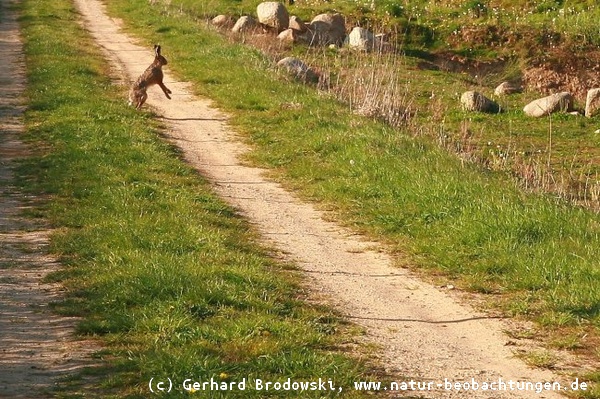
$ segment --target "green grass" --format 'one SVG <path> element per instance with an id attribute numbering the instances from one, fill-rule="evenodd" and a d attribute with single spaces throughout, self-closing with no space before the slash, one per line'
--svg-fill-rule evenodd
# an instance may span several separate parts
<path id="1" fill-rule="evenodd" d="M 536 303 L 534 313 L 541 313 L 546 306 L 559 306 L 568 313 L 571 303 L 575 314 L 597 321 L 599 288 L 594 282 L 598 274 L 596 258 L 599 253 L 599 216 L 558 202 L 549 197 L 523 194 L 504 175 L 462 165 L 460 161 L 424 140 L 413 139 L 399 131 L 350 113 L 343 104 L 317 96 L 313 90 L 281 78 L 275 79 L 267 59 L 256 51 L 237 44 L 227 44 L 225 39 L 180 14 L 165 15 L 157 9 L 142 10 L 134 1 L 126 5 L 109 1 L 112 11 L 126 18 L 132 28 L 150 42 L 159 40 L 174 61 L 169 64 L 186 79 L 195 82 L 198 91 L 215 99 L 220 106 L 233 114 L 232 123 L 247 135 L 256 148 L 252 160 L 268 166 L 307 196 L 319 200 L 341 212 L 348 223 L 386 239 L 400 250 L 408 250 L 425 259 L 421 264 L 441 269 L 452 275 L 462 275 L 491 291 L 537 292 L 541 295 L 563 293 L 552 297 L 541 309 Z M 297 101 L 303 107 L 289 109 L 284 105 Z M 162 35 L 165 26 L 173 27 Z"/>
<path id="2" fill-rule="evenodd" d="M 122 372 L 103 386 L 116 391 L 132 385 L 129 395 L 143 397 L 145 383 L 153 374 L 217 376 L 224 372 L 232 379 L 261 372 L 265 379 L 284 370 L 294 375 L 313 376 L 337 369 L 341 386 L 356 373 L 347 361 L 323 350 L 336 347 L 327 331 L 343 326 L 298 303 L 289 281 L 263 272 L 279 268 L 266 258 L 243 222 L 196 182 L 198 177 L 174 158 L 174 151 L 156 139 L 156 127 L 149 115 L 122 108 L 125 95 L 109 85 L 106 68 L 88 37 L 74 24 L 76 16 L 64 3 L 28 2 L 25 16 L 31 104 L 27 117 L 31 138 L 45 152 L 23 170 L 30 182 L 53 198 L 45 213 L 60 228 L 53 246 L 69 266 L 59 278 L 71 287 L 73 296 L 58 308 L 87 317 L 80 332 L 104 335 L 116 349 L 112 352 Z M 412 139 L 409 134 L 349 113 L 346 106 L 276 74 L 265 56 L 204 29 L 203 24 L 175 8 L 151 7 L 143 0 L 124 2 L 108 1 L 109 7 L 149 44 L 160 41 L 171 68 L 233 115 L 231 122 L 256 147 L 251 161 L 270 167 L 277 178 L 338 214 L 340 220 L 385 242 L 418 267 L 464 288 L 484 293 L 506 313 L 534 319 L 542 329 L 559 334 L 566 328 L 584 328 L 597 335 L 600 324 L 600 216 L 547 197 L 524 194 L 504 175 L 463 164 L 427 140 Z M 584 342 L 568 344 L 590 350 Z M 303 105 L 299 108 L 285 106 L 291 102 Z M 74 44 L 71 37 L 83 38 Z"/>
<path id="3" fill-rule="evenodd" d="M 300 16 L 304 21 L 309 21 L 317 14 L 327 12 L 339 12 L 346 16 L 348 23 L 364 26 L 373 26 L 387 31 L 400 33 L 400 41 L 411 48 L 424 48 L 447 49 L 450 42 L 456 49 L 481 51 L 490 54 L 494 53 L 509 54 L 518 46 L 519 52 L 526 53 L 536 49 L 531 48 L 532 41 L 543 40 L 543 36 L 549 32 L 560 33 L 562 41 L 567 41 L 574 46 L 598 45 L 600 41 L 600 31 L 595 23 L 600 12 L 596 3 L 590 0 L 556 1 L 493 0 L 489 1 L 460 1 L 444 0 L 435 2 L 415 0 L 401 2 L 393 0 L 355 1 L 338 0 L 312 0 L 308 1 L 298 1 L 293 5 L 286 5 L 291 14 Z M 203 18 L 209 18 L 222 13 L 236 16 L 254 14 L 257 6 L 262 0 L 208 0 L 201 2 L 190 0 L 173 0 L 169 2 L 176 8 L 185 10 Z M 489 43 L 481 43 L 481 36 L 470 40 L 457 34 L 467 27 L 489 27 L 498 28 L 497 32 L 508 37 L 518 37 L 520 42 L 506 46 L 501 42 L 495 44 L 494 49 L 490 52 Z"/>
<path id="4" fill-rule="evenodd" d="M 172 378 L 177 390 L 168 397 L 188 397 L 180 385 L 185 378 L 237 381 L 256 378 L 274 381 L 289 377 L 300 380 L 332 378 L 338 386 L 347 387 L 367 369 L 365 364 L 342 355 L 340 347 L 347 341 L 350 328 L 328 309 L 305 305 L 299 298 L 302 292 L 291 266 L 276 263 L 258 242 L 249 225 L 212 193 L 205 180 L 180 160 L 178 152 L 159 138 L 160 128 L 149 113 L 138 112 L 125 105 L 125 92 L 110 81 L 108 68 L 97 46 L 79 24 L 78 14 L 68 0 L 24 0 L 20 7 L 26 53 L 29 103 L 26 114 L 27 140 L 37 154 L 21 164 L 19 174 L 23 189 L 48 199 L 35 213 L 48 219 L 55 228 L 51 251 L 59 257 L 65 268 L 51 277 L 67 287 L 67 299 L 53 305 L 59 313 L 83 317 L 78 327 L 79 334 L 102 339 L 105 349 L 100 354 L 100 368 L 86 372 L 83 379 L 71 378 L 62 382 L 56 397 L 148 397 L 149 378 Z M 299 397 L 295 392 L 270 394 L 250 390 L 214 393 L 210 397 Z M 332 397 L 332 392 L 308 392 L 301 397 Z M 348 389 L 342 397 L 361 397 Z"/>
<path id="5" fill-rule="evenodd" d="M 291 14 L 299 14 L 309 21 L 318 12 L 337 10 L 344 13 L 350 26 L 355 23 L 373 27 L 374 31 L 390 30 L 392 39 L 397 38 L 399 48 L 413 57 L 365 55 L 358 62 L 343 51 L 326 51 L 297 46 L 291 52 L 330 74 L 334 83 L 338 77 L 350 73 L 351 79 L 337 84 L 343 86 L 354 86 L 356 65 L 370 65 L 362 75 L 370 76 L 371 68 L 384 77 L 378 91 L 385 92 L 391 79 L 398 83 L 393 92 L 415 111 L 415 134 L 427 134 L 437 141 L 443 135 L 446 145 L 491 168 L 505 170 L 521 178 L 525 187 L 553 192 L 592 208 L 600 209 L 600 134 L 596 133 L 597 118 L 591 119 L 559 115 L 551 123 L 548 118 L 534 119 L 525 116 L 522 111 L 523 105 L 543 95 L 533 90 L 519 95 L 496 99 L 507 112 L 494 117 L 468 114 L 461 110 L 459 99 L 463 91 L 476 89 L 491 98 L 496 85 L 503 81 L 520 79 L 528 65 L 536 60 L 556 66 L 559 75 L 572 76 L 581 72 L 569 72 L 575 55 L 594 51 L 600 35 L 592 21 L 600 8 L 585 2 L 569 2 L 540 11 L 537 3 L 518 1 L 457 3 L 453 2 L 405 2 L 399 18 L 390 18 L 391 1 L 376 1 L 374 11 L 355 2 L 339 1 L 298 2 L 289 8 Z M 234 2 L 214 0 L 208 3 L 188 0 L 173 0 L 171 10 L 181 10 L 193 17 L 209 17 L 221 12 L 232 14 L 253 14 L 259 1 L 245 0 Z M 456 74 L 422 69 L 424 65 L 433 66 L 434 53 L 442 51 L 442 58 L 449 62 L 449 53 L 462 55 L 469 59 L 496 60 L 494 68 L 485 67 L 485 63 L 450 63 Z M 560 91 L 578 89 L 578 109 L 583 110 L 585 106 L 585 91 L 589 88 L 572 81 L 572 86 L 561 87 Z M 550 31 L 560 35 L 560 42 L 551 46 L 543 41 Z M 484 3 L 485 13 L 475 19 L 470 9 Z M 345 90 L 351 93 L 360 92 L 360 86 Z M 429 41 L 418 35 L 435 37 Z M 369 98 L 374 97 L 372 92 L 364 94 Z M 580 66 L 582 75 L 588 69 Z M 436 100 L 430 99 L 433 92 Z"/>
<path id="6" fill-rule="evenodd" d="M 570 205 L 551 197 L 522 193 L 508 176 L 463 163 L 427 140 L 411 138 L 409 133 L 352 114 L 343 104 L 275 74 L 267 58 L 255 50 L 230 42 L 196 22 L 195 16 L 164 7 L 146 8 L 140 0 L 126 3 L 108 1 L 110 12 L 125 19 L 130 30 L 145 39 L 148 44 L 160 41 L 173 69 L 182 79 L 193 81 L 198 92 L 214 99 L 220 107 L 232 114 L 231 124 L 245 135 L 255 148 L 251 160 L 272 169 L 272 174 L 322 206 L 335 211 L 344 223 L 388 243 L 391 250 L 410 257 L 409 263 L 469 290 L 483 293 L 508 314 L 536 320 L 544 329 L 557 334 L 564 328 L 584 325 L 597 335 L 600 324 L 600 215 Z M 286 107 L 290 102 L 299 103 L 302 107 Z"/>

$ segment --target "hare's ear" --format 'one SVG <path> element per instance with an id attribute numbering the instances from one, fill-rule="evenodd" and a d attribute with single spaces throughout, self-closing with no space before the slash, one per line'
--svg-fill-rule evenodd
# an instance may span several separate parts
<path id="1" fill-rule="evenodd" d="M 158 56 L 160 56 L 161 48 L 161 46 L 159 45 L 154 45 L 155 54 Z"/>

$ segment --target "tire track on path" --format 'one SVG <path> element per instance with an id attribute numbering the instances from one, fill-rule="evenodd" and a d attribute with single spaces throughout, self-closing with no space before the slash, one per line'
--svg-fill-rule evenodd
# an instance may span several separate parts
<path id="1" fill-rule="evenodd" d="M 227 125 L 227 116 L 211 107 L 210 101 L 195 97 L 189 84 L 176 81 L 165 68 L 165 83 L 173 92 L 172 100 L 167 100 L 157 87 L 150 88 L 148 103 L 168 126 L 166 136 L 181 148 L 187 161 L 211 181 L 215 191 L 254 224 L 266 240 L 305 271 L 307 283 L 316 296 L 323 297 L 339 311 L 367 329 L 367 339 L 381 347 L 378 356 L 389 372 L 400 380 L 406 375 L 418 381 L 443 383 L 445 378 L 452 381 L 495 381 L 499 379 L 532 382 L 555 381 L 556 377 L 548 371 L 534 370 L 515 358 L 510 348 L 506 346 L 508 339 L 502 332 L 506 325 L 460 303 L 451 295 L 419 280 L 404 269 L 394 268 L 392 260 L 377 243 L 368 242 L 333 223 L 325 221 L 322 213 L 309 204 L 300 201 L 280 186 L 266 178 L 262 169 L 242 165 L 240 155 L 247 151 Z M 103 6 L 98 0 L 75 0 L 86 27 L 105 51 L 113 66 L 130 81 L 138 76 L 154 58 L 151 49 L 137 45 L 134 39 L 121 32 L 119 22 L 107 16 Z M 555 398 L 560 396 L 551 392 L 447 392 L 440 388 L 430 392 L 407 392 L 427 397 L 514 398 Z M 169 48 L 163 48 L 163 53 L 172 64 L 177 61 L 169 58 Z"/>

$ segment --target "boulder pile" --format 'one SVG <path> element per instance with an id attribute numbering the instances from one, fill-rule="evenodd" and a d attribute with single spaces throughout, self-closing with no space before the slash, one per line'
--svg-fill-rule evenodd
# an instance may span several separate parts
<path id="1" fill-rule="evenodd" d="M 383 51 L 383 35 L 376 35 L 364 28 L 356 27 L 347 36 L 346 21 L 344 16 L 338 13 L 325 13 L 317 15 L 308 24 L 302 21 L 298 16 L 290 15 L 284 4 L 276 1 L 267 1 L 259 4 L 256 10 L 256 17 L 248 15 L 242 16 L 236 21 L 231 17 L 224 15 L 219 15 L 212 19 L 212 24 L 220 29 L 228 29 L 237 34 L 251 34 L 261 32 L 273 32 L 277 34 L 277 39 L 282 42 L 291 44 L 302 43 L 312 46 L 334 46 L 339 47 L 344 45 L 362 51 Z M 318 82 L 319 74 L 298 58 L 286 57 L 277 64 L 279 68 L 283 69 L 304 82 Z"/>
<path id="2" fill-rule="evenodd" d="M 383 35 L 376 35 L 363 27 L 354 27 L 348 36 L 345 16 L 338 13 L 325 13 L 315 16 L 310 23 L 305 23 L 298 16 L 290 15 L 283 2 L 267 1 L 259 4 L 256 9 L 256 16 L 244 15 L 234 22 L 232 17 L 220 15 L 212 19 L 212 24 L 221 29 L 230 29 L 235 33 L 251 33 L 258 30 L 275 32 L 280 41 L 291 43 L 302 43 L 314 46 L 328 46 L 333 45 L 339 47 L 345 45 L 363 51 L 382 51 L 390 46 L 384 46 Z"/>
<path id="3" fill-rule="evenodd" d="M 568 92 L 561 92 L 534 100 L 529 103 L 523 108 L 523 112 L 528 116 L 536 118 L 547 116 L 559 112 L 563 112 L 580 115 L 575 109 L 575 103 L 574 96 Z M 501 108 L 497 103 L 478 92 L 474 91 L 468 91 L 463 93 L 460 100 L 462 107 L 465 111 L 492 113 L 501 112 Z M 587 96 L 585 110 L 585 116 L 589 117 L 593 117 L 600 114 L 600 88 L 589 89 Z M 494 95 L 498 97 L 523 92 L 522 87 L 517 84 L 509 82 L 504 82 L 495 88 Z"/>
<path id="4" fill-rule="evenodd" d="M 315 16 L 310 23 L 306 23 L 297 16 L 290 15 L 283 2 L 267 1 L 259 4 L 256 9 L 256 17 L 247 15 L 240 17 L 236 22 L 231 16 L 219 15 L 212 19 L 212 24 L 221 29 L 227 29 L 237 34 L 252 34 L 258 32 L 274 32 L 278 41 L 290 44 L 303 43 L 312 46 L 345 46 L 351 49 L 363 52 L 383 52 L 391 47 L 385 40 L 384 35 L 377 35 L 365 28 L 356 26 L 348 31 L 345 17 L 338 13 L 326 13 Z M 538 118 L 558 112 L 572 112 L 574 108 L 574 98 L 569 92 L 561 92 L 532 101 L 523 108 L 523 112 L 529 116 Z M 478 91 L 466 91 L 460 98 L 461 107 L 468 112 L 498 113 L 503 111 L 499 104 Z M 292 57 L 286 57 L 277 63 L 278 68 L 282 69 L 305 83 L 315 83 L 319 81 L 319 73 L 299 59 Z M 585 116 L 592 117 L 600 114 L 600 88 L 595 88 L 588 91 L 585 109 Z M 504 81 L 494 89 L 494 96 L 500 97 L 522 92 L 523 88 L 517 83 Z M 294 3 L 288 0 L 289 5 Z"/>

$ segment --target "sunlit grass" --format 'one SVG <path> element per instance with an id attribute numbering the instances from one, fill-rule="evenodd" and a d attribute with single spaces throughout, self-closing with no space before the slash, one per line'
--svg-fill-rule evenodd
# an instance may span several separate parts
<path id="1" fill-rule="evenodd" d="M 61 229 L 55 237 L 55 249 L 70 267 L 56 278 L 66 280 L 75 295 L 59 307 L 63 312 L 87 316 L 80 329 L 81 333 L 105 335 L 119 345 L 125 372 L 108 387 L 133 386 L 129 394 L 143 396 L 145 379 L 156 373 L 218 376 L 225 372 L 231 379 L 259 371 L 273 377 L 282 371 L 311 375 L 353 367 L 320 349 L 334 347 L 327 333 L 341 326 L 315 316 L 315 312 L 300 305 L 286 281 L 263 272 L 280 268 L 267 259 L 242 220 L 197 183 L 198 175 L 176 160 L 175 152 L 155 138 L 156 127 L 148 115 L 123 108 L 125 94 L 110 86 L 105 65 L 91 43 L 75 24 L 72 9 L 31 1 L 22 22 L 27 26 L 31 89 L 28 122 L 31 137 L 43 151 L 35 164 L 27 165 L 24 175 L 54 199 L 46 213 Z M 400 131 L 351 113 L 348 107 L 278 75 L 263 54 L 228 41 L 176 8 L 152 7 L 141 1 L 109 2 L 112 12 L 117 12 L 149 44 L 160 41 L 174 71 L 233 115 L 231 122 L 256 147 L 251 160 L 271 168 L 275 177 L 336 212 L 344 223 L 384 241 L 410 258 L 410 262 L 463 288 L 503 298 L 499 306 L 509 314 L 533 319 L 549 330 L 589 324 L 595 332 L 600 324 L 599 250 L 600 221 L 599 216 L 548 197 L 524 194 L 505 175 L 465 164 L 427 140 L 414 139 L 409 131 Z M 496 132 L 511 129 L 498 118 Z M 81 37 L 77 45 L 66 38 Z M 473 124 L 486 122 L 478 116 Z"/>
<path id="2" fill-rule="evenodd" d="M 495 86 L 505 80 L 519 80 L 527 63 L 546 48 L 559 45 L 543 44 L 545 35 L 555 32 L 560 37 L 565 48 L 586 50 L 594 41 L 593 15 L 599 12 L 598 7 L 582 1 L 562 5 L 551 1 L 544 5 L 515 1 L 490 4 L 485 2 L 439 2 L 435 3 L 405 2 L 395 14 L 389 1 L 362 2 L 310 1 L 288 5 L 290 13 L 305 16 L 307 21 L 320 12 L 341 11 L 346 17 L 348 26 L 356 25 L 367 26 L 375 32 L 389 32 L 390 40 L 399 53 L 358 55 L 345 51 L 312 49 L 297 45 L 291 52 L 323 72 L 329 92 L 362 114 L 370 115 L 397 125 L 412 119 L 412 135 L 427 135 L 464 159 L 477 162 L 491 169 L 512 172 L 526 190 L 548 192 L 593 209 L 600 209 L 600 134 L 595 133 L 597 120 L 564 115 L 534 120 L 524 115 L 522 109 L 525 104 L 545 94 L 532 91 L 504 98 L 495 98 L 505 112 L 494 116 L 474 115 L 462 111 L 459 100 L 463 91 L 475 89 L 492 98 Z M 158 2 L 155 8 L 167 13 L 182 11 L 193 18 L 211 17 L 218 13 L 239 14 L 254 14 L 258 1 L 246 0 L 234 3 L 214 0 L 209 4 L 186 0 L 176 0 L 170 3 Z M 439 52 L 461 55 L 473 59 L 493 60 L 496 65 L 491 72 L 484 64 L 472 63 L 450 62 L 450 55 L 446 54 L 454 73 L 426 70 L 438 68 L 446 61 L 430 62 L 434 53 Z M 258 41 L 271 53 L 282 54 L 274 41 L 263 38 Z M 225 81 L 235 84 L 234 79 L 224 80 L 220 78 L 200 78 L 224 88 Z M 435 40 L 429 42 L 418 37 L 421 29 L 430 29 Z M 509 33 L 514 36 L 509 43 L 502 44 L 502 36 Z M 585 107 L 584 98 L 579 98 L 576 107 L 581 110 Z M 460 34 L 461 28 L 471 32 L 469 40 Z M 405 19 L 421 28 L 409 28 L 405 26 Z M 261 100 L 251 106 L 263 107 Z M 472 10 L 481 10 L 477 17 Z"/>
<path id="3" fill-rule="evenodd" d="M 92 389 L 101 397 L 148 397 L 149 378 L 172 378 L 177 385 L 170 397 L 188 397 L 180 385 L 185 378 L 237 381 L 254 378 L 275 381 L 288 377 L 307 379 L 333 378 L 339 386 L 347 386 L 367 370 L 364 364 L 343 355 L 339 349 L 350 328 L 328 309 L 305 305 L 299 300 L 302 291 L 292 267 L 275 262 L 258 242 L 250 226 L 212 193 L 202 177 L 179 159 L 179 153 L 159 138 L 160 127 L 149 114 L 125 106 L 125 89 L 111 84 L 109 68 L 97 46 L 79 24 L 79 18 L 70 1 L 23 1 L 22 13 L 29 82 L 26 138 L 36 155 L 22 163 L 19 176 L 24 190 L 47 197 L 47 202 L 39 212 L 53 224 L 52 250 L 65 266 L 51 278 L 67 287 L 66 299 L 52 306 L 58 312 L 79 317 L 78 334 L 101 339 L 105 346 L 100 369 L 87 372 L 99 386 L 85 386 L 86 380 L 71 379 L 60 386 L 59 397 L 80 397 Z M 245 391 L 211 393 L 211 397 L 265 397 L 263 392 Z M 331 392 L 304 392 L 301 397 L 321 397 Z M 277 396 L 297 396 L 294 392 L 277 392 Z M 343 397 L 360 397 L 349 389 Z"/>
<path id="4" fill-rule="evenodd" d="M 389 244 L 391 250 L 410 256 L 411 263 L 463 288 L 486 294 L 508 314 L 535 320 L 549 329 L 590 323 L 596 330 L 600 325 L 600 273 L 597 260 L 600 254 L 600 220 L 598 215 L 569 205 L 548 195 L 533 195 L 521 191 L 510 177 L 460 160 L 428 139 L 414 138 L 414 131 L 398 129 L 353 114 L 348 106 L 275 73 L 267 57 L 256 50 L 231 42 L 197 21 L 194 15 L 161 5 L 141 13 L 142 5 L 109 2 L 110 11 L 127 21 L 129 30 L 145 38 L 148 43 L 159 40 L 172 57 L 171 67 L 182 79 L 194 82 L 197 91 L 214 99 L 217 104 L 232 115 L 231 123 L 255 147 L 250 160 L 272 169 L 272 174 L 289 186 L 337 213 L 342 222 Z M 489 119 L 499 134 L 521 123 L 530 123 L 523 118 L 509 124 L 512 113 Z M 445 79 L 438 71 L 420 75 L 414 72 L 414 80 L 424 76 Z M 447 115 L 449 126 L 461 113 L 458 108 Z M 486 116 L 475 115 L 473 123 L 485 123 Z M 163 26 L 173 27 L 164 34 Z"/>
<path id="5" fill-rule="evenodd" d="M 185 78 L 197 83 L 197 90 L 215 99 L 218 104 L 233 114 L 232 123 L 247 135 L 256 147 L 251 159 L 273 168 L 289 184 L 302 190 L 306 196 L 323 201 L 341 212 L 348 223 L 392 242 L 399 249 L 418 254 L 423 267 L 433 267 L 484 285 L 489 282 L 489 292 L 534 291 L 548 299 L 548 307 L 559 305 L 564 312 L 577 302 L 585 308 L 598 301 L 599 290 L 594 282 L 598 272 L 595 260 L 598 253 L 598 216 L 543 196 L 528 195 L 517 189 L 512 181 L 503 175 L 465 164 L 427 140 L 414 139 L 404 132 L 353 114 L 346 106 L 289 80 L 274 77 L 266 58 L 256 51 L 237 44 L 228 44 L 225 39 L 182 14 L 158 11 L 138 13 L 133 5 L 119 8 L 117 3 L 110 3 L 113 10 L 128 18 L 131 27 L 143 36 L 156 38 L 157 34 L 145 34 L 149 25 L 156 32 L 165 24 L 178 27 L 159 37 L 174 59 L 171 66 Z M 587 316 L 595 320 L 598 316 L 593 304 Z M 299 103 L 300 107 L 286 108 L 288 102 Z"/>

